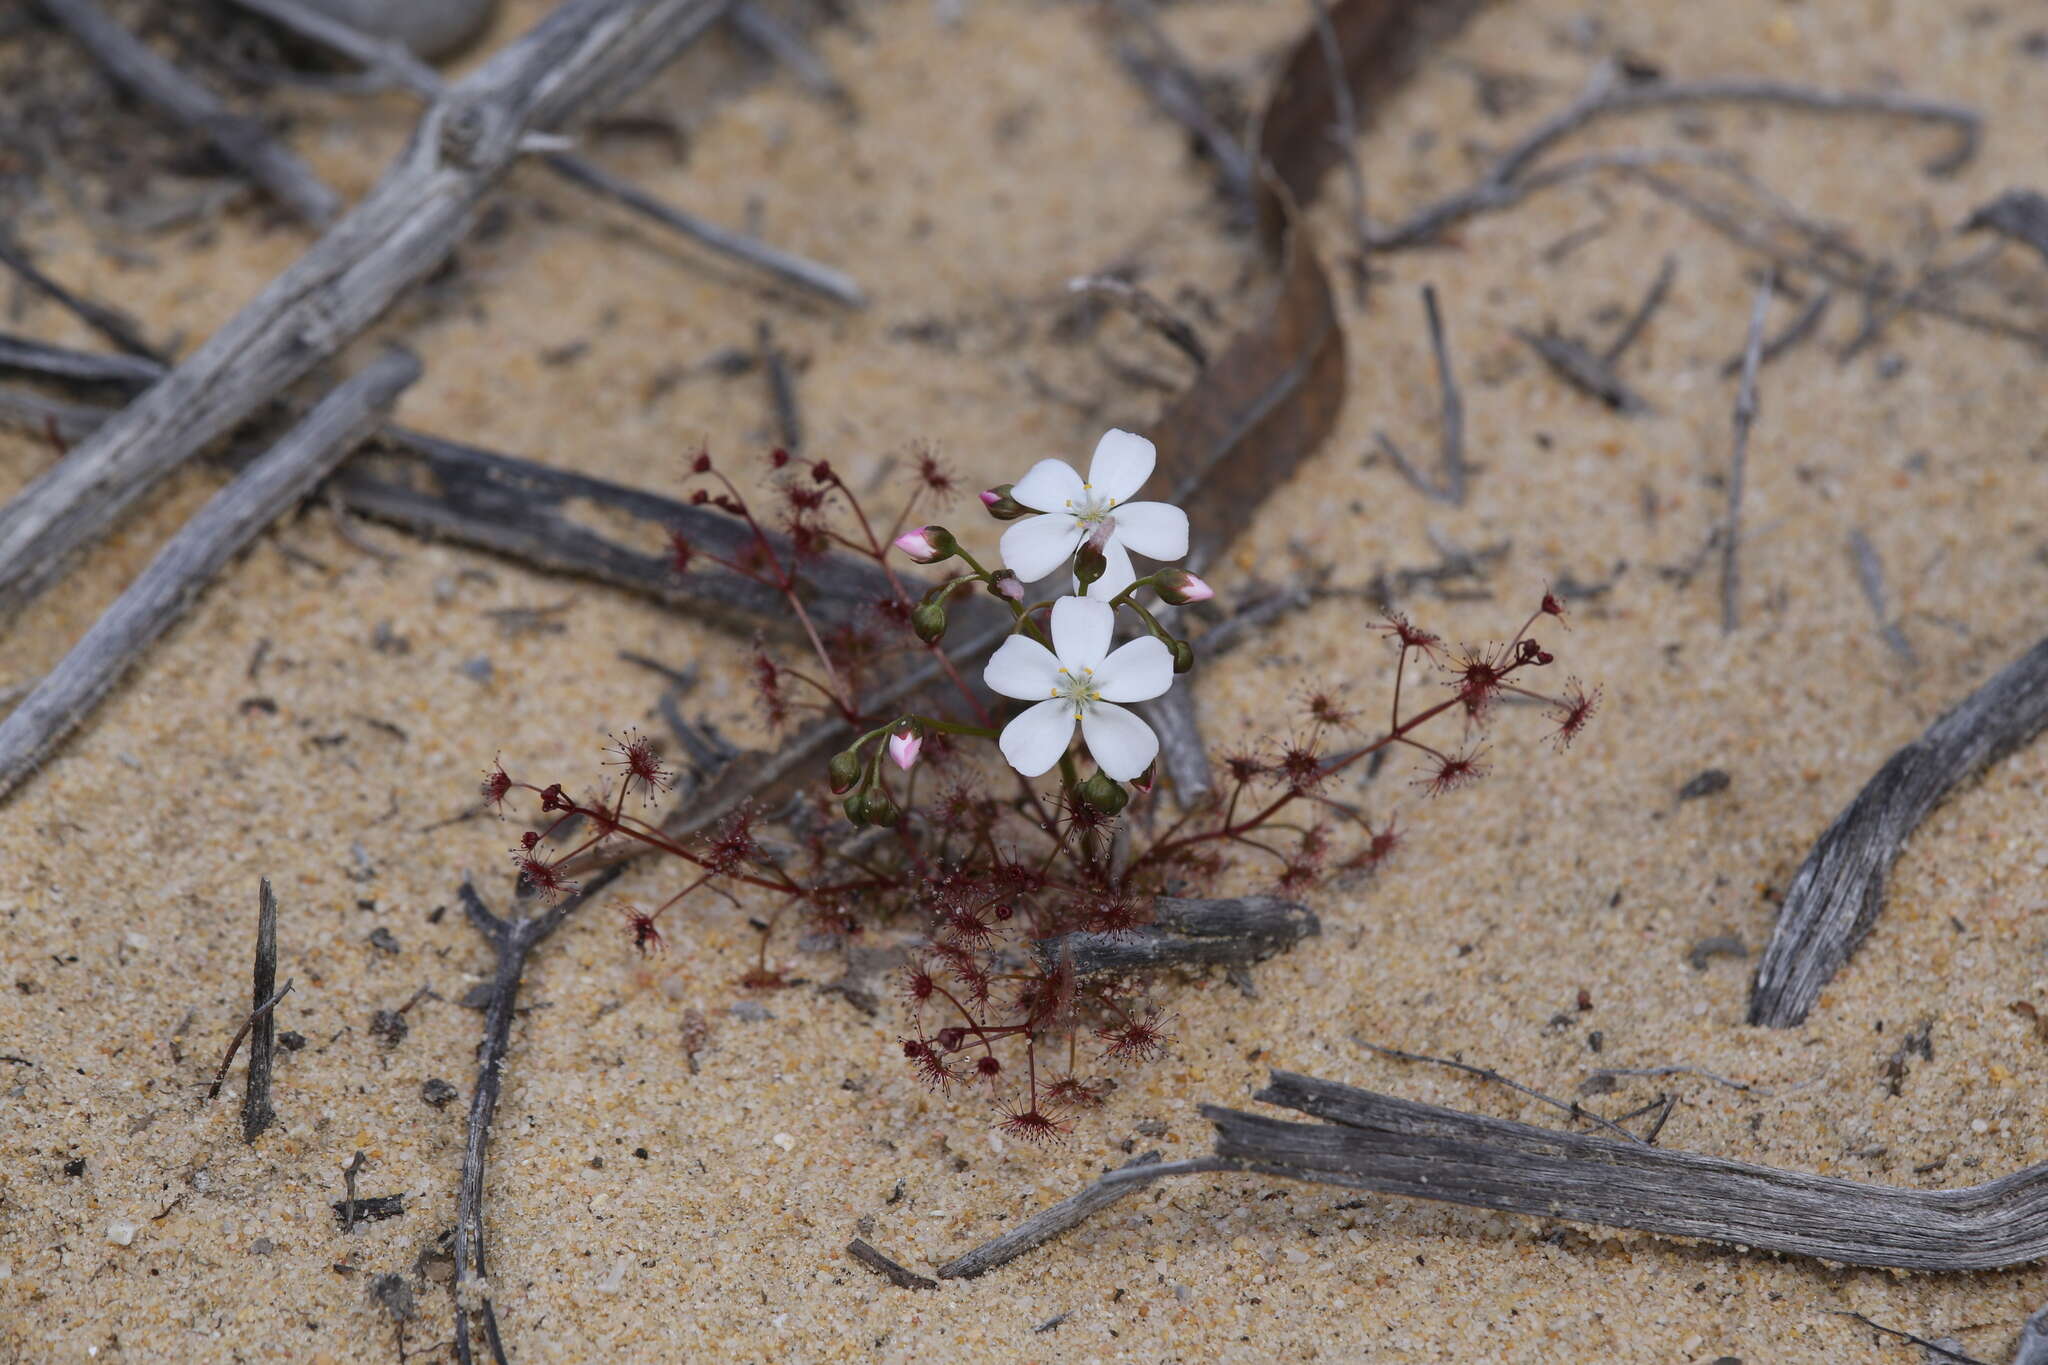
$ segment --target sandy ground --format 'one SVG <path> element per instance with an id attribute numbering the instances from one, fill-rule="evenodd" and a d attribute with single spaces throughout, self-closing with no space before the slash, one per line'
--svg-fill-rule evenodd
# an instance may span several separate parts
<path id="1" fill-rule="evenodd" d="M 1198 1102 L 1243 1102 L 1270 1064 L 1542 1123 L 1545 1112 L 1468 1078 L 1374 1059 L 1358 1040 L 1463 1056 L 1564 1094 L 1595 1068 L 1687 1063 L 1754 1086 L 1644 1079 L 1598 1101 L 1618 1114 L 1676 1088 L 1666 1145 L 1918 1188 L 1960 1187 L 2047 1158 L 2048 1049 L 2013 1002 L 2048 1006 L 2048 747 L 2028 747 L 1933 816 L 1901 859 L 1883 923 L 1802 1030 L 1744 1027 L 1749 961 L 1687 962 L 1693 944 L 1731 934 L 1755 951 L 1805 847 L 1884 756 L 2048 628 L 2048 447 L 2039 358 L 2018 345 L 1913 316 L 1844 364 L 1858 309 L 1839 299 L 1820 335 L 1768 369 L 1749 482 L 1742 630 L 1723 636 L 1711 573 L 1678 582 L 1721 510 L 1731 384 L 1756 262 L 1638 187 L 1588 180 L 1469 226 L 1453 247 L 1392 257 L 1369 311 L 1347 302 L 1352 397 L 1329 445 L 1260 511 L 1216 581 L 1227 594 L 1332 559 L 1342 583 L 1437 559 L 1431 541 L 1508 546 L 1483 600 L 1406 604 L 1454 639 L 1511 629 L 1546 580 L 1614 581 L 1576 616 L 1565 659 L 1609 699 L 1589 737 L 1561 759 L 1508 716 L 1488 786 L 1425 804 L 1394 764 L 1359 796 L 1413 835 L 1383 876 L 1314 897 L 1326 934 L 1258 972 L 1256 1000 L 1217 982 L 1180 989 L 1174 1059 L 1122 1079 L 1110 1109 L 1049 1154 L 1001 1142 L 974 1101 L 934 1099 L 892 1055 L 896 1020 L 795 991 L 734 1014 L 755 939 L 739 909 L 711 903 L 642 962 L 601 905 L 538 956 L 511 1055 L 489 1194 L 495 1295 L 518 1359 L 1909 1360 L 1839 1313 L 1852 1311 L 2001 1360 L 2048 1272 L 1906 1276 L 1259 1180 L 1207 1178 L 1147 1190 L 1077 1234 L 980 1281 L 910 1294 L 847 1260 L 856 1233 L 925 1271 L 1148 1146 L 1177 1159 L 1206 1149 Z M 464 868 L 503 888 L 507 830 L 489 821 L 424 828 L 462 811 L 491 756 L 574 781 L 593 771 L 607 729 L 653 720 L 654 679 L 613 659 L 624 648 L 702 670 L 687 706 L 745 744 L 768 740 L 738 675 L 746 642 L 615 594 L 372 527 L 389 565 L 354 549 L 316 508 L 255 547 L 0 818 L 0 1353 L 14 1359 L 396 1359 L 391 1325 L 364 1297 L 371 1275 L 415 1269 L 450 1223 L 478 1017 L 455 1004 L 488 964 L 451 902 Z M 739 456 L 774 440 L 761 378 L 695 376 L 650 399 L 662 371 L 750 342 L 763 316 L 798 357 L 809 448 L 866 481 L 917 440 L 987 481 L 1155 414 L 1162 397 L 1047 335 L 1068 276 L 1134 260 L 1157 291 L 1214 300 L 1213 339 L 1257 305 L 1262 277 L 1178 132 L 1143 104 L 1082 5 L 968 3 L 960 23 L 901 0 L 819 34 L 860 111 L 852 120 L 717 43 L 631 103 L 694 123 L 686 161 L 657 139 L 607 139 L 601 159 L 697 209 L 852 271 L 876 301 L 857 316 L 793 306 L 527 171 L 506 186 L 504 228 L 388 322 L 428 363 L 399 414 L 410 425 L 661 488 L 698 441 Z M 1468 179 L 1474 158 L 1574 92 L 1597 52 L 1628 49 L 1685 76 L 1756 73 L 1965 99 L 1990 118 L 1982 155 L 1953 180 L 1920 173 L 1944 134 L 1899 123 L 1714 109 L 1610 124 L 1583 144 L 1735 148 L 1780 192 L 1899 260 L 2002 188 L 2043 182 L 2041 4 L 1783 3 L 1647 6 L 1534 0 L 1489 9 L 1391 104 L 1362 144 L 1376 212 L 1389 216 Z M 208 334 L 305 245 L 248 204 L 215 228 L 148 241 L 155 265 L 122 264 L 65 210 L 19 225 L 53 272 L 134 311 L 155 336 Z M 1390 661 L 1342 601 L 1297 618 L 1194 681 L 1217 745 L 1289 729 L 1304 679 L 1381 706 Z M 244 1147 L 231 1102 L 196 1101 L 244 1007 L 259 874 L 278 887 L 285 1027 L 309 1042 L 280 1061 L 279 1129 Z M 221 476 L 185 472 L 10 629 L 0 688 L 46 669 Z M 1512 338 L 1513 327 L 1597 330 L 1634 302 L 1667 252 L 1679 261 L 1673 296 L 1624 366 L 1657 412 L 1623 419 L 1563 388 Z M 1429 505 L 1370 453 L 1376 429 L 1431 450 L 1435 407 L 1415 290 L 1436 283 L 1465 380 L 1476 477 L 1467 507 Z M 360 194 L 411 125 L 404 101 L 302 96 L 296 145 L 337 187 Z M 1185 50 L 1256 97 L 1303 7 L 1244 0 L 1167 9 Z M 1846 545 L 1868 532 L 1917 663 L 1881 643 Z M 342 1236 L 328 1207 L 359 1148 L 365 1194 L 405 1194 L 407 1213 Z M 449 1297 L 426 1278 L 408 1349 L 449 1355 Z M 485 612 L 568 600 L 560 632 L 506 636 Z M 41 442 L 0 435 L 0 493 L 54 458 Z M 1102 345 L 1179 382 L 1174 358 L 1119 321 Z M 1529 101 L 1496 121 L 1477 99 L 1484 72 L 1526 76 Z M 1884 1064 L 1923 1020 L 1933 1045 L 1891 1094 Z M 11 327 L 88 345 L 56 308 L 31 306 Z M 428 985 L 395 1047 L 366 1026 Z M 679 1045 L 688 1009 L 714 1021 L 695 1075 Z M 1732 777 L 1723 793 L 1681 804 L 1678 787 L 1708 767 Z M 1311 216 L 1326 251 L 1343 246 L 1340 193 Z M 1595 222 L 1606 230 L 1554 263 L 1543 249 Z M 440 1110 L 420 1098 L 436 1076 L 464 1095 Z M 513 4 L 493 42 L 533 19 Z"/>

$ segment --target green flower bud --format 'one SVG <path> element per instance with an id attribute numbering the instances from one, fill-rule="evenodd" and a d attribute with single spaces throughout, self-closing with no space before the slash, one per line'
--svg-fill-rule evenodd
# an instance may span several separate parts
<path id="1" fill-rule="evenodd" d="M 869 824 L 886 827 L 896 825 L 902 817 L 901 810 L 884 789 L 878 786 L 867 791 L 864 803 L 864 814 Z"/>
<path id="2" fill-rule="evenodd" d="M 842 809 L 851 823 L 857 828 L 868 824 L 865 812 L 865 792 L 856 791 L 846 797 L 842 805 Z"/>
<path id="3" fill-rule="evenodd" d="M 1031 510 L 1016 502 L 1012 496 L 1012 484 L 1001 484 L 980 494 L 982 503 L 993 518 L 1004 521 L 1013 520 L 1027 514 Z"/>
<path id="4" fill-rule="evenodd" d="M 1185 639 L 1171 638 L 1167 642 L 1173 658 L 1173 665 L 1175 674 L 1183 674 L 1189 672 L 1194 665 L 1195 657 L 1191 646 Z"/>
<path id="5" fill-rule="evenodd" d="M 1107 567 L 1106 558 L 1102 548 L 1094 543 L 1094 539 L 1090 538 L 1082 544 L 1076 554 L 1074 562 L 1074 573 L 1081 593 L 1085 594 L 1088 588 L 1102 577 Z"/>
<path id="6" fill-rule="evenodd" d="M 947 626 L 947 617 L 944 608 L 936 602 L 927 602 L 915 607 L 911 614 L 911 622 L 916 635 L 927 644 L 935 644 L 944 636 Z"/>
<path id="7" fill-rule="evenodd" d="M 828 774 L 831 792 L 837 796 L 850 790 L 859 779 L 862 767 L 858 753 L 850 748 L 837 754 L 828 763 Z"/>
<path id="8" fill-rule="evenodd" d="M 1081 800 L 1107 816 L 1114 816 L 1123 810 L 1129 799 L 1128 794 L 1122 785 L 1098 770 L 1078 786 L 1077 793 Z"/>

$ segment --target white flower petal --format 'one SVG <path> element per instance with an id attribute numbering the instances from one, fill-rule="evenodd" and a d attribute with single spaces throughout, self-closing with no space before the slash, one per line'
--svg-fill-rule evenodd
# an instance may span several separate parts
<path id="1" fill-rule="evenodd" d="M 1026 777 L 1036 777 L 1051 769 L 1066 751 L 1074 726 L 1072 704 L 1062 699 L 1049 699 L 1029 708 L 1010 721 L 1001 732 L 999 743 L 1005 758 Z"/>
<path id="2" fill-rule="evenodd" d="M 1112 702 L 1136 702 L 1156 698 L 1170 689 L 1174 678 L 1172 652 L 1164 643 L 1151 635 L 1125 643 L 1109 655 L 1098 670 L 1100 693 L 1105 700 Z"/>
<path id="3" fill-rule="evenodd" d="M 1132 497 L 1150 476 L 1155 466 L 1156 449 L 1150 440 L 1120 429 L 1110 429 L 1099 441 L 1091 461 L 1088 484 L 1098 496 L 1122 502 Z"/>
<path id="4" fill-rule="evenodd" d="M 1021 635 L 1011 635 L 990 657 L 984 667 L 984 681 L 995 692 L 1008 697 L 1024 700 L 1042 700 L 1048 696 L 1056 684 L 1059 664 L 1053 653 L 1036 641 Z"/>
<path id="5" fill-rule="evenodd" d="M 1120 706 L 1097 702 L 1084 713 L 1081 723 L 1084 740 L 1097 766 L 1112 778 L 1125 782 L 1139 777 L 1156 757 L 1159 745 L 1156 736 L 1149 726 L 1134 713 Z"/>
<path id="6" fill-rule="evenodd" d="M 1057 570 L 1074 552 L 1083 537 L 1083 530 L 1073 517 L 1061 512 L 1023 518 L 1012 523 L 1002 534 L 998 547 L 1005 565 L 1024 583 L 1034 583 Z"/>
<path id="7" fill-rule="evenodd" d="M 1082 478 L 1070 465 L 1058 459 L 1048 458 L 1038 462 L 1025 476 L 1013 485 L 1011 495 L 1013 500 L 1025 506 L 1044 512 L 1062 512 L 1082 500 L 1084 493 Z"/>
<path id="8" fill-rule="evenodd" d="M 1154 560 L 1165 561 L 1177 560 L 1187 554 L 1189 546 L 1189 519 L 1180 507 L 1160 502 L 1120 503 L 1112 512 L 1116 524 L 1113 536 L 1130 551 Z"/>
<path id="9" fill-rule="evenodd" d="M 1065 596 L 1055 601 L 1051 614 L 1051 636 L 1059 664 L 1077 674 L 1083 670 L 1100 668 L 1109 652 L 1114 621 L 1114 610 L 1105 603 L 1077 596 Z"/>
<path id="10" fill-rule="evenodd" d="M 1101 578 L 1091 585 L 1087 594 L 1090 599 L 1106 603 L 1133 583 L 1137 576 L 1127 552 L 1123 547 L 1118 536 L 1113 534 L 1104 549 L 1105 570 Z"/>

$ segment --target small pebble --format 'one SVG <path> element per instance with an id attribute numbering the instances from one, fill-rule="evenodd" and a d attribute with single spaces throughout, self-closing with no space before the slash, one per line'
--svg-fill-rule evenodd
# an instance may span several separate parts
<path id="1" fill-rule="evenodd" d="M 797 1140 L 793 1135 L 786 1133 L 778 1133 L 773 1136 L 772 1141 L 785 1152 L 793 1150 Z"/>
<path id="2" fill-rule="evenodd" d="M 123 1246 L 131 1245 L 140 1229 L 138 1224 L 123 1220 L 116 1220 L 108 1224 L 106 1230 L 106 1239 L 111 1243 Z"/>
<path id="3" fill-rule="evenodd" d="M 458 671 L 464 676 L 479 684 L 488 684 L 494 678 L 494 666 L 488 657 L 479 656 L 465 661 L 458 667 Z"/>

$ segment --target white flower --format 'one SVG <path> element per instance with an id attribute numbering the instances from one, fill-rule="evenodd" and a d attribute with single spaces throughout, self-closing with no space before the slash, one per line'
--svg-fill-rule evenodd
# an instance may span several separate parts
<path id="1" fill-rule="evenodd" d="M 1136 581 L 1130 551 L 1157 560 L 1176 560 L 1188 552 L 1189 524 L 1185 511 L 1164 502 L 1128 502 L 1154 470 L 1156 451 L 1151 441 L 1123 430 L 1111 429 L 1098 441 L 1085 482 L 1064 460 L 1043 459 L 1010 489 L 1011 500 L 1044 515 L 1025 517 L 1011 524 L 1001 537 L 1000 550 L 1005 564 L 1027 583 L 1046 577 L 1074 554 L 1084 539 L 1106 522 L 1110 527 L 1103 549 L 1108 568 L 1087 592 L 1089 597 L 1105 602 Z"/>
<path id="2" fill-rule="evenodd" d="M 999 738 L 1004 757 L 1025 776 L 1036 777 L 1051 769 L 1065 753 L 1077 722 L 1096 765 L 1111 778 L 1127 781 L 1142 775 L 1159 750 L 1157 737 L 1143 720 L 1117 703 L 1148 700 L 1166 693 L 1174 679 L 1171 650 L 1155 637 L 1143 637 L 1110 651 L 1114 611 L 1106 602 L 1069 595 L 1054 602 L 1051 615 L 1052 650 L 1023 635 L 1011 635 L 985 664 L 984 678 L 989 687 L 1004 696 L 1038 702 L 1010 721 Z"/>

